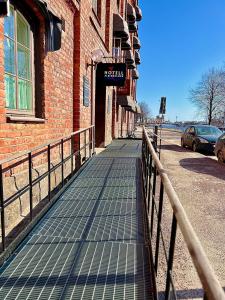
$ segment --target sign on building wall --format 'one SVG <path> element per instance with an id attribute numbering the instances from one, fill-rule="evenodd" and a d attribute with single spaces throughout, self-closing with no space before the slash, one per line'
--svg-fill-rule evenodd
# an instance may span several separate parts
<path id="1" fill-rule="evenodd" d="M 161 100 L 159 113 L 161 114 L 165 114 L 166 112 L 166 97 L 161 97 Z"/>
<path id="2" fill-rule="evenodd" d="M 97 74 L 96 72 L 97 80 L 101 81 L 103 85 L 108 86 L 124 86 L 126 78 L 126 64 L 122 63 L 99 63 L 97 67 Z"/>
<path id="3" fill-rule="evenodd" d="M 87 107 L 89 106 L 90 98 L 90 88 L 89 79 L 85 76 L 83 76 L 83 105 Z"/>

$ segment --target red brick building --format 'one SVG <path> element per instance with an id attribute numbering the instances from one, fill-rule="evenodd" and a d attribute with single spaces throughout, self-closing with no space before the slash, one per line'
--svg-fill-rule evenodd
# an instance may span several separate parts
<path id="1" fill-rule="evenodd" d="M 10 12 L 8 16 L 3 15 L 0 19 L 0 159 L 10 154 L 29 149 L 53 139 L 59 138 L 79 129 L 87 127 L 93 124 L 96 126 L 96 146 L 106 146 L 114 138 L 128 135 L 133 130 L 135 114 L 139 111 L 136 102 L 136 82 L 138 75 L 136 65 L 140 63 L 138 31 L 138 23 L 142 17 L 141 11 L 137 0 L 21 0 L 10 0 Z M 97 75 L 98 69 L 102 63 L 118 63 L 125 62 L 127 67 L 126 82 L 124 87 L 105 86 Z"/>

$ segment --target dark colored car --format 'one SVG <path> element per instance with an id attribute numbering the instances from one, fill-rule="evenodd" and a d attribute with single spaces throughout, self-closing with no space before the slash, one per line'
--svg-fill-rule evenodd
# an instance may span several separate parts
<path id="1" fill-rule="evenodd" d="M 215 150 L 214 152 L 218 159 L 218 161 L 222 163 L 225 162 L 225 133 L 223 133 L 218 139 L 215 146 Z"/>
<path id="2" fill-rule="evenodd" d="M 214 152 L 215 144 L 217 140 L 222 133 L 217 127 L 209 125 L 191 125 L 193 126 L 188 126 L 184 132 L 181 137 L 181 146 L 184 147 L 189 147 L 194 151 L 201 151 Z"/>

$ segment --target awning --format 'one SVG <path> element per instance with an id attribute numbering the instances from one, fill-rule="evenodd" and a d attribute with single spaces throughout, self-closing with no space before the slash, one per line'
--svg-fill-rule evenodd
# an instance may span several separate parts
<path id="1" fill-rule="evenodd" d="M 113 33 L 115 37 L 119 37 L 121 38 L 128 39 L 129 35 L 128 25 L 126 21 L 118 14 L 113 14 Z"/>
<path id="2" fill-rule="evenodd" d="M 117 103 L 123 107 L 125 107 L 127 110 L 132 111 L 136 111 L 136 107 L 134 102 L 130 96 L 124 95 L 118 95 L 117 99 Z"/>
<path id="3" fill-rule="evenodd" d="M 124 53 L 125 62 L 126 64 L 130 64 L 134 63 L 134 58 L 133 54 L 131 50 L 128 50 L 124 52 L 125 54 Z"/>
<path id="4" fill-rule="evenodd" d="M 55 51 L 59 50 L 61 47 L 62 26 L 62 20 L 55 15 L 54 14 L 48 7 L 47 3 L 45 1 L 41 0 L 34 0 L 34 1 L 39 8 L 41 12 L 45 19 L 46 31 L 46 51 L 52 52 Z"/>
<path id="5" fill-rule="evenodd" d="M 117 98 L 117 103 L 123 107 L 126 107 L 130 106 L 131 108 L 132 104 L 132 101 L 130 96 L 124 95 L 118 95 Z"/>
<path id="6" fill-rule="evenodd" d="M 138 79 L 139 77 L 139 73 L 137 69 L 136 68 L 132 70 L 132 78 L 134 79 Z"/>
<path id="7" fill-rule="evenodd" d="M 141 48 L 141 44 L 139 38 L 136 36 L 134 36 L 133 39 L 133 48 L 136 49 L 140 49 Z"/>
<path id="8" fill-rule="evenodd" d="M 140 8 L 138 7 L 140 6 L 136 6 L 135 8 L 136 14 L 136 21 L 141 21 L 142 19 L 142 12 Z"/>
<path id="9" fill-rule="evenodd" d="M 125 107 L 126 110 L 136 113 L 136 106 L 134 102 L 130 96 L 131 100 L 131 106 Z"/>
<path id="10" fill-rule="evenodd" d="M 134 62 L 132 63 L 127 64 L 127 69 L 135 69 L 136 68 L 136 64 Z"/>
<path id="11" fill-rule="evenodd" d="M 129 3 L 127 3 L 127 18 L 128 22 L 135 22 L 136 20 L 136 12 L 134 7 Z"/>
<path id="12" fill-rule="evenodd" d="M 137 27 L 138 29 L 137 24 L 135 21 L 134 23 L 132 22 L 133 23 L 128 22 L 129 31 L 130 33 L 137 32 Z"/>
<path id="13" fill-rule="evenodd" d="M 136 64 L 140 64 L 141 63 L 140 54 L 136 49 L 134 53 L 135 58 L 135 62 Z"/>
<path id="14" fill-rule="evenodd" d="M 127 40 L 122 39 L 121 44 L 121 50 L 131 50 L 131 41 L 129 36 Z"/>

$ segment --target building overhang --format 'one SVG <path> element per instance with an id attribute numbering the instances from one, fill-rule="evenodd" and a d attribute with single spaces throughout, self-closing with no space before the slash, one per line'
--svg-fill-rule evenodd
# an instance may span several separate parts
<path id="1" fill-rule="evenodd" d="M 124 54 L 125 62 L 127 65 L 135 63 L 134 62 L 134 56 L 131 50 L 127 50 L 126 52 L 125 50 L 125 56 Z"/>
<path id="2" fill-rule="evenodd" d="M 140 64 L 141 63 L 140 54 L 136 49 L 134 53 L 135 61 L 136 64 Z"/>
<path id="3" fill-rule="evenodd" d="M 139 79 L 139 73 L 137 69 L 136 68 L 132 70 L 132 78 L 135 79 Z"/>
<path id="4" fill-rule="evenodd" d="M 129 32 L 132 33 L 137 32 L 138 28 L 138 27 L 136 22 L 132 23 L 128 22 Z"/>
<path id="5" fill-rule="evenodd" d="M 134 7 L 129 3 L 127 3 L 127 18 L 128 22 L 135 22 L 136 20 L 136 12 Z"/>
<path id="6" fill-rule="evenodd" d="M 142 19 L 142 12 L 139 6 L 137 6 L 135 7 L 136 15 L 136 21 L 141 21 Z"/>
<path id="7" fill-rule="evenodd" d="M 141 48 L 141 44 L 139 38 L 136 36 L 134 36 L 133 39 L 133 47 L 134 49 L 138 49 L 139 50 Z"/>
<path id="8" fill-rule="evenodd" d="M 127 63 L 127 69 L 132 70 L 136 68 L 136 66 L 135 62 L 131 63 Z"/>
<path id="9" fill-rule="evenodd" d="M 129 37 L 129 31 L 127 22 L 118 14 L 113 14 L 113 33 L 114 37 L 117 37 L 122 38 L 127 40 Z"/>
<path id="10" fill-rule="evenodd" d="M 121 50 L 131 50 L 131 41 L 129 36 L 127 40 L 126 39 L 122 39 L 121 44 Z"/>
<path id="11" fill-rule="evenodd" d="M 126 95 L 118 95 L 117 100 L 117 102 L 120 106 L 128 108 L 130 107 L 131 108 L 133 104 L 133 102 L 130 96 Z"/>

